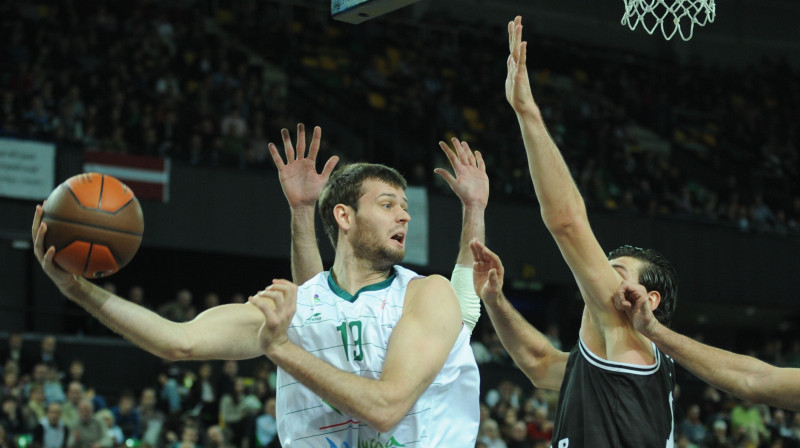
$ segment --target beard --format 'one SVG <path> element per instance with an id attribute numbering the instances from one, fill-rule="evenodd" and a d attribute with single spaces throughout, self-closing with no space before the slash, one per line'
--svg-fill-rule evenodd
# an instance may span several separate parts
<path id="1" fill-rule="evenodd" d="M 353 235 L 352 243 L 354 254 L 358 259 L 365 261 L 371 265 L 374 270 L 386 270 L 401 262 L 405 254 L 404 248 L 391 248 L 386 246 L 385 241 L 378 236 L 372 229 L 374 228 L 359 217 L 356 217 L 357 226 Z"/>

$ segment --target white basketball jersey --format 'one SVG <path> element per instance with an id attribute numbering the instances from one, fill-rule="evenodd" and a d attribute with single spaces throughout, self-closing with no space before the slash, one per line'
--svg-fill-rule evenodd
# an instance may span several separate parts
<path id="1" fill-rule="evenodd" d="M 367 425 L 333 407 L 297 381 L 282 369 L 278 369 L 276 406 L 279 438 L 284 448 L 313 448 L 410 447 L 461 448 L 475 446 L 479 422 L 479 373 L 469 342 L 469 331 L 462 325 L 462 330 L 442 369 L 432 383 L 397 426 L 386 433 L 378 433 Z M 373 379 L 380 378 L 391 333 L 401 316 L 408 283 L 420 275 L 396 265 L 395 274 L 385 281 L 363 288 L 352 296 L 338 286 L 328 272 L 322 272 L 298 288 L 297 310 L 288 332 L 289 339 L 317 357 L 342 370 Z"/>

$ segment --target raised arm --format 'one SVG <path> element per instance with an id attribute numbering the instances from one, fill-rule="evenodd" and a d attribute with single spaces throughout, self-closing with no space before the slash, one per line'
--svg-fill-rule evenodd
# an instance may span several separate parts
<path id="1" fill-rule="evenodd" d="M 539 202 L 544 223 L 555 239 L 561 252 L 577 281 L 592 318 L 589 324 L 604 327 L 620 325 L 622 320 L 614 308 L 611 297 L 622 279 L 612 268 L 590 228 L 584 201 L 559 150 L 547 131 L 539 109 L 532 95 L 526 64 L 527 43 L 522 41 L 522 18 L 518 17 L 508 25 L 510 53 L 507 63 L 506 97 L 516 114 L 520 126 L 529 164 L 530 173 Z"/>
<path id="2" fill-rule="evenodd" d="M 321 127 L 315 126 L 307 157 L 305 153 L 305 126 L 301 123 L 297 127 L 297 147 L 295 151 L 288 129 L 283 128 L 281 132 L 286 158 L 285 164 L 274 143 L 269 143 L 268 147 L 279 174 L 280 183 L 291 209 L 291 233 L 292 237 L 291 256 L 291 266 L 293 279 L 297 284 L 302 284 L 323 270 L 323 266 L 315 232 L 315 207 L 322 188 L 339 160 L 338 156 L 332 156 L 326 163 L 321 173 L 317 173 L 315 165 L 321 137 Z"/>
<path id="3" fill-rule="evenodd" d="M 172 322 L 145 308 L 112 294 L 87 280 L 64 271 L 54 263 L 55 247 L 44 248 L 44 239 L 48 226 L 41 222 L 43 211 L 42 207 L 37 205 L 32 227 L 32 235 L 34 243 L 34 254 L 45 272 L 64 295 L 85 309 L 109 328 L 145 350 L 159 357 L 172 360 L 207 359 L 246 359 L 262 355 L 256 339 L 257 332 L 263 321 L 263 314 L 250 304 L 226 305 L 215 307 L 199 315 L 191 322 L 183 323 Z"/>
<path id="4" fill-rule="evenodd" d="M 462 202 L 462 227 L 458 254 L 455 267 L 451 276 L 451 281 L 461 307 L 462 319 L 471 332 L 480 317 L 480 301 L 474 289 L 472 274 L 473 257 L 469 244 L 474 238 L 485 244 L 485 210 L 488 204 L 489 192 L 489 182 L 484 162 L 479 151 L 472 152 L 467 143 L 452 138 L 453 149 L 444 142 L 438 142 L 454 170 L 455 176 L 445 169 L 437 167 L 434 171 L 442 177 Z"/>
<path id="5" fill-rule="evenodd" d="M 385 432 L 396 426 L 435 378 L 445 362 L 458 336 L 461 326 L 457 300 L 449 282 L 441 276 L 432 276 L 413 281 L 409 285 L 402 317 L 393 330 L 388 346 L 382 376 L 376 380 L 340 370 L 312 355 L 289 340 L 286 332 L 296 307 L 297 286 L 277 279 L 270 288 L 249 299 L 264 312 L 265 324 L 260 333 L 264 353 L 274 362 L 320 397 L 349 415 L 358 419 L 380 432 Z"/>
<path id="6" fill-rule="evenodd" d="M 620 286 L 615 297 L 615 302 L 618 309 L 627 312 L 636 329 L 653 341 L 663 352 L 704 381 L 718 388 L 743 399 L 779 408 L 800 411 L 800 369 L 775 367 L 752 357 L 737 354 L 703 344 L 673 331 L 659 322 L 654 316 L 652 311 L 654 307 L 652 301 L 647 299 L 648 295 L 646 289 L 641 285 L 624 282 Z"/>
<path id="7" fill-rule="evenodd" d="M 502 344 L 515 362 L 536 387 L 555 390 L 559 390 L 564 376 L 568 353 L 557 350 L 546 337 L 523 318 L 502 293 L 504 269 L 499 257 L 481 243 L 475 240 L 469 244 L 475 260 L 473 272 L 475 289 L 481 298 Z"/>

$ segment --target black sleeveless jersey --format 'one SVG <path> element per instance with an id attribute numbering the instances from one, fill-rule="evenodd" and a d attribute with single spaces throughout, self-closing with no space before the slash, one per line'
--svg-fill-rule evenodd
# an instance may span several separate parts
<path id="1" fill-rule="evenodd" d="M 656 362 L 652 366 L 643 366 L 612 362 L 602 359 L 590 352 L 581 340 L 570 353 L 559 397 L 551 448 L 672 448 L 674 444 L 672 435 L 674 427 L 672 405 L 675 382 L 674 364 L 672 359 L 662 353 L 653 344 Z"/>

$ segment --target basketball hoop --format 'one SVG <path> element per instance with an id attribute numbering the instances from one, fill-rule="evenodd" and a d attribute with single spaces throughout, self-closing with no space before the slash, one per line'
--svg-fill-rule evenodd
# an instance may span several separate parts
<path id="1" fill-rule="evenodd" d="M 666 40 L 670 40 L 677 32 L 684 41 L 692 39 L 694 26 L 703 26 L 714 21 L 715 15 L 715 0 L 623 0 L 625 4 L 625 12 L 620 22 L 633 30 L 641 23 L 643 28 L 652 35 L 659 27 Z"/>

